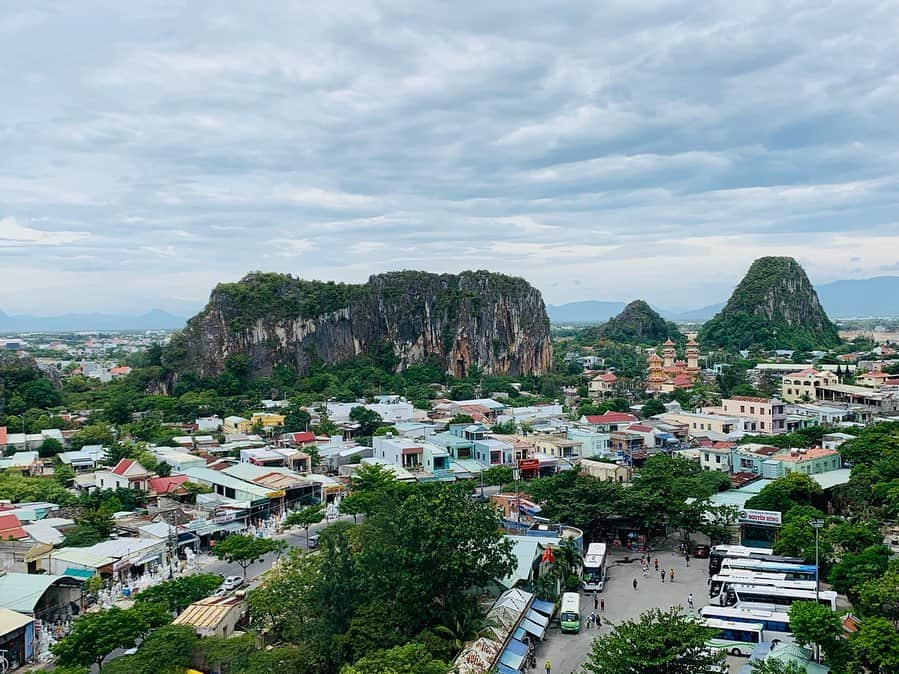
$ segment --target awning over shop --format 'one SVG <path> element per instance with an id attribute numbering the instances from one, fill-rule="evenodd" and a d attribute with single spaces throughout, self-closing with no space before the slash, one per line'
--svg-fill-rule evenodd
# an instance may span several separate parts
<path id="1" fill-rule="evenodd" d="M 532 608 L 528 612 L 526 615 L 526 620 L 532 621 L 545 628 L 549 622 L 549 617 L 538 612 Z"/>
<path id="2" fill-rule="evenodd" d="M 162 553 L 160 552 L 158 553 L 154 553 L 148 554 L 142 557 L 136 561 L 131 563 L 134 566 L 140 566 L 152 562 L 161 560 Z"/>
<path id="3" fill-rule="evenodd" d="M 524 657 L 527 652 L 527 647 L 521 642 L 513 638 L 506 647 L 499 659 L 499 663 L 508 667 L 517 672 L 521 669 L 524 659 Z"/>
<path id="4" fill-rule="evenodd" d="M 87 579 L 92 578 L 96 573 L 92 570 L 81 569 L 72 567 L 67 567 L 64 572 L 64 575 L 73 576 L 80 578 Z"/>
<path id="5" fill-rule="evenodd" d="M 516 630 L 514 634 L 514 638 L 520 641 L 523 640 L 524 637 L 527 633 L 524 628 L 524 627 L 519 626 Z"/>
<path id="6" fill-rule="evenodd" d="M 546 629 L 545 626 L 540 625 L 526 618 L 521 622 L 521 627 L 530 634 L 538 639 L 542 639 L 545 634 Z"/>
<path id="7" fill-rule="evenodd" d="M 545 615 L 550 616 L 554 613 L 554 606 L 551 602 L 535 599 L 532 602 L 531 608 Z"/>
<path id="8" fill-rule="evenodd" d="M 520 670 L 513 669 L 501 663 L 499 663 L 496 667 L 498 674 L 520 674 Z"/>

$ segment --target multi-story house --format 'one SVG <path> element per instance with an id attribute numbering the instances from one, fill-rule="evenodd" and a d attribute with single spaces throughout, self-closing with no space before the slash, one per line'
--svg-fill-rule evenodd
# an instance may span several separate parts
<path id="1" fill-rule="evenodd" d="M 783 374 L 781 382 L 781 398 L 786 402 L 792 403 L 799 402 L 813 402 L 821 398 L 817 392 L 818 388 L 839 383 L 839 377 L 833 372 L 826 370 L 820 371 L 810 368 L 796 372 Z"/>
<path id="2" fill-rule="evenodd" d="M 721 410 L 725 416 L 732 416 L 747 417 L 752 419 L 757 433 L 765 435 L 785 434 L 787 416 L 784 402 L 776 398 L 766 398 L 750 396 L 735 396 L 735 397 L 722 400 Z"/>

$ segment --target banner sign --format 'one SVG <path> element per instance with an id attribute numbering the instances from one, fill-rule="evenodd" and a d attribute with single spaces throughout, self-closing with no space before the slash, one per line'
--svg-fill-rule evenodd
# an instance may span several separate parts
<path id="1" fill-rule="evenodd" d="M 781 513 L 777 511 L 751 510 L 747 509 L 739 512 L 739 523 L 747 523 L 774 526 L 780 526 L 782 523 L 782 517 Z"/>

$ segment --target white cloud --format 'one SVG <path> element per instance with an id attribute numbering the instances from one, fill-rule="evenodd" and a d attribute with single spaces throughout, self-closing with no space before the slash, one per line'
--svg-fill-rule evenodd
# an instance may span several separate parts
<path id="1" fill-rule="evenodd" d="M 0 219 L 0 247 L 58 246 L 77 242 L 90 236 L 88 232 L 68 231 L 52 231 L 32 228 L 20 224 L 12 218 L 7 217 Z"/>

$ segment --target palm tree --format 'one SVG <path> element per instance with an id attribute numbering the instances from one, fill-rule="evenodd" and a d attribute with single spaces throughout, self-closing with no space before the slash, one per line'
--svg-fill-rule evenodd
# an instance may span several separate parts
<path id="1" fill-rule="evenodd" d="M 558 548 L 558 558 L 562 561 L 566 577 L 571 574 L 576 574 L 582 563 L 583 557 L 581 551 L 572 538 L 564 538 Z"/>
<path id="2" fill-rule="evenodd" d="M 454 615 L 447 623 L 435 626 L 432 631 L 439 636 L 447 640 L 455 651 L 460 651 L 466 643 L 484 636 L 492 636 L 490 630 L 498 626 L 496 622 L 482 614 L 476 605 L 470 605 L 461 612 Z"/>

